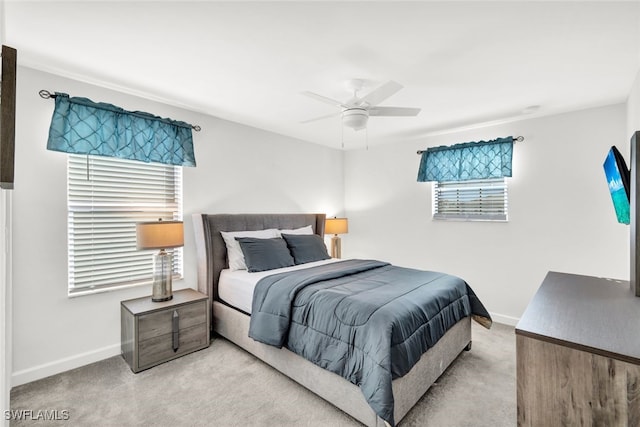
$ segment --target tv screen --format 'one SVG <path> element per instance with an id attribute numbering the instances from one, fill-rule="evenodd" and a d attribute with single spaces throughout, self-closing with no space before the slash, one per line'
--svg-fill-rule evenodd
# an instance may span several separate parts
<path id="1" fill-rule="evenodd" d="M 630 224 L 630 173 L 622 156 L 615 146 L 612 146 L 603 165 L 618 222 L 624 224 Z"/>

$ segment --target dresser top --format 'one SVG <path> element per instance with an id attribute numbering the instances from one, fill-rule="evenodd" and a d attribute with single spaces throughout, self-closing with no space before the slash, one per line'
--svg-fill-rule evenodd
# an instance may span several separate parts
<path id="1" fill-rule="evenodd" d="M 151 296 L 122 301 L 121 305 L 134 315 L 152 312 L 158 310 L 162 310 L 182 304 L 186 304 L 200 300 L 209 300 L 206 295 L 192 289 L 188 288 L 173 292 L 173 298 L 167 301 L 157 302 L 152 301 Z"/>
<path id="2" fill-rule="evenodd" d="M 620 360 L 640 364 L 640 297 L 635 297 L 631 291 L 628 281 L 624 281 L 563 273 L 549 272 L 516 326 L 516 334 L 523 335 Z"/>

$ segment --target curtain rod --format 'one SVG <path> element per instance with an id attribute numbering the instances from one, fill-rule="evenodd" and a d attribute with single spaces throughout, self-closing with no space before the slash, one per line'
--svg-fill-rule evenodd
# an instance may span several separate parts
<path id="1" fill-rule="evenodd" d="M 47 90 L 41 90 L 38 92 L 41 97 L 45 99 L 49 99 L 51 98 L 55 99 L 57 95 L 53 94 Z M 197 132 L 201 131 L 201 127 L 198 125 L 191 125 L 191 128 Z"/>
<path id="2" fill-rule="evenodd" d="M 518 137 L 513 137 L 514 143 L 516 142 L 520 142 L 524 141 L 524 137 L 522 136 L 516 136 Z M 417 154 L 420 155 L 427 151 L 425 150 L 419 150 L 418 149 Z"/>

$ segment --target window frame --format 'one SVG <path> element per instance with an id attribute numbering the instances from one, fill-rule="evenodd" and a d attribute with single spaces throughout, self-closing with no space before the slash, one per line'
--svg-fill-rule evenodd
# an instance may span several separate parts
<path id="1" fill-rule="evenodd" d="M 152 284 L 153 280 L 153 256 L 157 251 L 137 250 L 135 224 L 142 221 L 173 220 L 182 220 L 183 212 L 182 194 L 183 190 L 182 167 L 155 163 L 148 163 L 111 157 L 69 154 L 67 162 L 67 228 L 68 296 L 72 297 Z M 179 281 L 183 276 L 183 247 L 166 250 L 173 254 L 173 278 Z M 117 279 L 118 275 L 122 277 L 131 274 L 131 280 Z"/>
<path id="2" fill-rule="evenodd" d="M 434 181 L 432 189 L 432 220 L 441 221 L 470 221 L 493 222 L 508 222 L 508 183 L 506 177 L 473 180 L 442 182 Z M 480 198 L 461 206 L 459 205 L 466 202 L 459 200 L 472 198 L 477 190 L 480 194 Z M 451 204 L 447 212 L 442 212 L 442 200 L 450 200 Z M 454 191 L 457 195 L 455 202 L 453 195 Z M 487 196 L 483 197 L 484 192 Z"/>

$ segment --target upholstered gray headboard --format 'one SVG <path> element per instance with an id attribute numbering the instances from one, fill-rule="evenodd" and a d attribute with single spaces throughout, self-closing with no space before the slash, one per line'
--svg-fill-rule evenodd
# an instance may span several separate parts
<path id="1" fill-rule="evenodd" d="M 273 228 L 282 229 L 292 229 L 311 225 L 315 233 L 323 237 L 326 214 L 192 214 L 198 262 L 198 290 L 208 295 L 210 302 L 219 299 L 217 286 L 220 272 L 228 266 L 226 247 L 220 231 L 234 231 L 257 230 Z"/>

